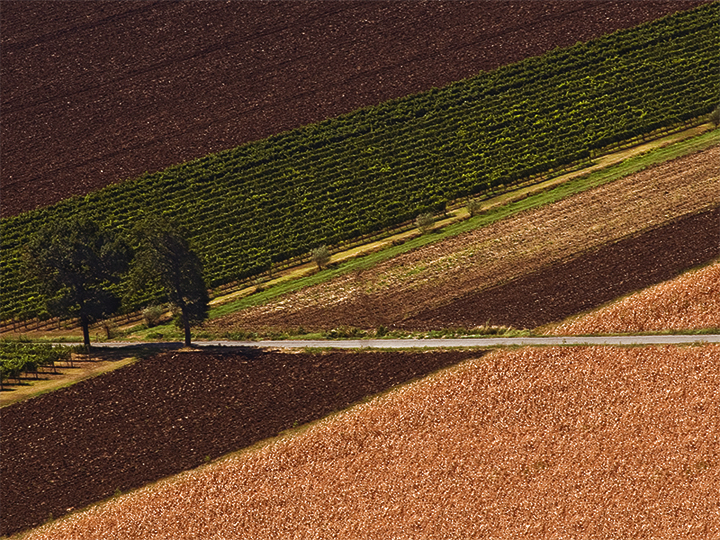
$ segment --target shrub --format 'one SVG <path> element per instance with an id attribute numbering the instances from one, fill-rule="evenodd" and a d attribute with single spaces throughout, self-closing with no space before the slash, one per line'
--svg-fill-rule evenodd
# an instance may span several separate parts
<path id="1" fill-rule="evenodd" d="M 152 305 L 145 308 L 142 314 L 145 325 L 149 328 L 156 326 L 159 322 L 165 311 L 161 306 L 156 305 Z"/>
<path id="2" fill-rule="evenodd" d="M 422 235 L 431 230 L 435 222 L 433 215 L 430 213 L 424 213 L 417 216 L 415 220 L 415 225 L 421 231 Z"/>
<path id="3" fill-rule="evenodd" d="M 469 199 L 466 207 L 470 216 L 472 217 L 477 215 L 481 213 L 482 209 L 482 205 L 480 200 L 476 199 Z"/>
<path id="4" fill-rule="evenodd" d="M 330 262 L 330 254 L 326 246 L 322 246 L 312 251 L 312 261 L 321 269 L 325 266 Z"/>
<path id="5" fill-rule="evenodd" d="M 709 121 L 714 124 L 715 127 L 718 127 L 720 124 L 720 105 L 719 105 L 710 113 L 709 117 Z"/>
<path id="6" fill-rule="evenodd" d="M 361 329 L 353 327 L 341 326 L 328 331 L 324 334 L 327 339 L 336 339 L 357 338 L 361 338 L 367 336 L 367 332 Z"/>

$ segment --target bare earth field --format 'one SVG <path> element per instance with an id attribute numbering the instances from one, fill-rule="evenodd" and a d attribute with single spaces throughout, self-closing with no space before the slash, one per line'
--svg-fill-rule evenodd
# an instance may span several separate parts
<path id="1" fill-rule="evenodd" d="M 2 190 L 1 215 L 5 217 L 50 204 L 73 195 L 81 195 L 119 181 L 371 105 L 448 84 L 494 68 L 701 5 L 700 1 L 507 1 L 399 2 L 395 1 L 271 2 L 96 2 L 3 0 L 0 4 L 1 42 Z"/>
<path id="2" fill-rule="evenodd" d="M 431 354 L 384 352 L 309 354 L 252 351 L 168 352 L 41 396 L 0 409 L 2 440 L 0 447 L 0 468 L 2 479 L 2 511 L 0 534 L 8 534 L 43 523 L 51 515 L 57 518 L 69 512 L 113 495 L 116 490 L 126 491 L 190 468 L 316 419 L 394 386 L 483 353 L 468 351 L 448 351 Z"/>
<path id="3" fill-rule="evenodd" d="M 497 351 L 404 387 L 312 426 L 306 431 L 113 500 L 31 533 L 27 539 L 286 538 L 320 539 L 419 538 L 594 538 L 711 539 L 720 535 L 720 346 L 615 348 L 607 347 L 526 348 L 514 351 Z"/>
<path id="4" fill-rule="evenodd" d="M 662 283 L 617 301 L 593 312 L 577 317 L 548 329 L 547 333 L 553 335 L 564 335 L 610 333 L 628 333 L 667 330 L 693 330 L 713 328 L 720 328 L 720 261 L 701 269 L 684 274 L 676 279 Z"/>
<path id="5" fill-rule="evenodd" d="M 720 256 L 718 233 L 720 229 L 720 206 L 713 210 L 683 217 L 652 230 L 591 250 L 571 259 L 522 276 L 498 286 L 465 295 L 447 304 L 402 321 L 396 326 L 413 330 L 430 330 L 440 328 L 472 328 L 484 325 L 488 320 L 492 325 L 519 328 L 535 328 L 606 303 L 626 294 L 672 278 L 687 269 L 707 262 Z"/>
<path id="6" fill-rule="evenodd" d="M 342 276 L 326 283 L 286 295 L 263 306 L 255 307 L 206 323 L 214 331 L 286 329 L 301 326 L 307 330 L 326 329 L 342 326 L 422 329 L 481 326 L 487 322 L 518 327 L 533 327 L 562 319 L 581 310 L 587 310 L 619 296 L 671 278 L 685 270 L 710 261 L 720 255 L 718 239 L 720 224 L 720 147 L 716 146 L 663 164 L 551 204 L 504 219 L 493 224 L 401 255 L 363 272 Z M 518 304 L 513 308 L 505 307 L 509 298 Z"/>

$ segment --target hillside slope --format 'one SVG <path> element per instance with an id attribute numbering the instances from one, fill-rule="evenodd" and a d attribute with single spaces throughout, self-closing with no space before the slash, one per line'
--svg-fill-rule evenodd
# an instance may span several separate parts
<path id="1" fill-rule="evenodd" d="M 205 281 L 211 288 L 271 270 L 273 265 L 308 254 L 315 246 L 336 244 L 414 219 L 419 213 L 441 209 L 449 202 L 465 196 L 485 196 L 546 172 L 585 160 L 613 144 L 692 121 L 713 110 L 720 86 L 712 66 L 719 66 L 718 2 L 608 36 L 532 58 L 438 89 L 389 102 L 209 156 L 39 210 L 2 221 L 2 288 L 8 292 L 0 304 L 0 318 L 47 316 L 36 283 L 23 272 L 22 251 L 27 239 L 44 223 L 67 215 L 86 216 L 106 227 L 127 231 L 146 213 L 162 213 L 176 220 L 205 264 Z M 161 298 L 160 292 L 148 290 L 143 298 L 136 298 L 126 309 L 138 309 Z"/>
<path id="2" fill-rule="evenodd" d="M 142 174 L 391 99 L 440 86 L 559 47 L 568 46 L 701 4 L 695 1 L 389 2 L 153 2 L 33 2 L 6 0 L 0 3 L 2 103 L 2 187 L 1 216 L 10 216 Z"/>
<path id="3" fill-rule="evenodd" d="M 594 538 L 708 539 L 720 534 L 718 514 L 720 471 L 720 410 L 717 390 L 720 384 L 720 346 L 691 347 L 559 347 L 496 351 L 354 408 L 294 436 L 118 498 L 31 533 L 26 540 L 119 538 L 147 540 L 165 538 L 301 538 L 305 539 L 412 538 Z"/>
<path id="4" fill-rule="evenodd" d="M 0 461 L 3 483 L 3 510 L 0 522 L 0 535 L 41 524 L 50 515 L 58 518 L 73 508 L 80 508 L 111 496 L 116 490 L 127 491 L 187 469 L 191 469 L 227 453 L 242 449 L 297 425 L 310 422 L 396 385 L 482 354 L 471 351 L 440 351 L 430 355 L 421 352 L 291 353 L 238 349 L 164 353 L 57 391 L 0 409 L 3 428 Z"/>
<path id="5" fill-rule="evenodd" d="M 634 290 L 669 278 L 690 267 L 707 262 L 720 255 L 717 232 L 720 197 L 720 145 L 679 158 L 579 194 L 399 256 L 363 272 L 343 276 L 206 324 L 215 331 L 285 329 L 301 326 L 307 329 L 329 329 L 339 326 L 374 328 L 381 326 L 420 329 L 481 326 L 487 322 L 529 328 L 557 320 Z M 574 301 L 555 312 L 548 303 L 550 297 L 561 299 L 570 292 L 549 288 L 544 298 L 538 282 L 545 274 L 550 280 L 567 279 L 573 274 L 561 271 L 561 266 L 590 251 L 587 262 L 573 270 L 580 277 L 576 284 L 581 287 L 599 268 L 602 247 L 616 245 L 606 255 L 603 287 L 580 288 Z M 627 284 L 614 278 L 617 269 L 634 256 L 635 267 L 628 268 Z M 512 281 L 533 276 L 527 283 L 514 281 L 519 290 L 537 295 L 511 294 Z M 503 313 L 500 308 L 508 305 L 510 296 L 516 301 L 514 310 Z M 641 232 L 651 234 L 655 241 L 642 240 Z M 646 276 L 639 281 L 632 281 L 633 276 Z M 634 282 L 635 288 L 623 289 Z M 526 316 L 536 306 L 530 319 Z"/>
<path id="6" fill-rule="evenodd" d="M 591 334 L 602 333 L 623 333 L 657 331 L 715 329 L 720 327 L 720 261 L 698 270 L 686 273 L 676 278 L 641 291 L 612 303 L 597 310 L 571 319 L 548 329 L 547 333 L 553 335 Z M 720 219 L 718 219 L 718 230 L 720 233 Z"/>

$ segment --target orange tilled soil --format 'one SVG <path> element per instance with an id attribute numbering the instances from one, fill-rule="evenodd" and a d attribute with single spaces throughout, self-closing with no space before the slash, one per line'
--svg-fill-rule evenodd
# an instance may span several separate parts
<path id="1" fill-rule="evenodd" d="M 710 345 L 699 347 L 593 348 L 533 348 L 495 352 L 408 386 L 321 423 L 300 434 L 114 500 L 30 534 L 26 539 L 289 538 L 315 539 L 426 538 L 718 538 L 720 528 L 720 346 Z"/>
<path id="2" fill-rule="evenodd" d="M 553 335 L 562 335 L 653 331 L 668 330 L 693 330 L 711 328 L 720 328 L 720 261 L 700 270 L 687 273 L 673 280 L 654 286 L 590 313 L 558 325 L 546 333 Z"/>
<path id="3" fill-rule="evenodd" d="M 339 324 L 362 327 L 388 326 L 448 303 L 465 294 L 479 291 L 538 270 L 635 232 L 655 227 L 689 213 L 720 204 L 720 145 L 695 154 L 674 160 L 533 211 L 525 212 L 480 229 L 400 255 L 364 272 L 342 276 L 329 282 L 285 296 L 266 305 L 252 308 L 209 323 L 213 330 L 287 328 L 300 325 L 307 329 L 333 327 Z"/>

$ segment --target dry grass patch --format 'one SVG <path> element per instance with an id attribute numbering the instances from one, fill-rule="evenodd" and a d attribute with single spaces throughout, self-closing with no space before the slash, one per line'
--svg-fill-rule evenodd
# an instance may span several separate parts
<path id="1" fill-rule="evenodd" d="M 305 432 L 124 496 L 31 533 L 27 539 L 292 538 L 598 538 L 711 538 L 720 533 L 720 404 L 720 346 L 710 345 L 700 347 L 588 348 L 531 348 L 496 352 L 413 384 L 313 426 Z"/>
<path id="2" fill-rule="evenodd" d="M 639 332 L 670 330 L 694 330 L 720 328 L 720 261 L 700 270 L 689 272 L 673 280 L 659 284 L 625 298 L 592 312 L 569 320 L 550 329 L 546 333 L 556 335 Z"/>
<path id="3" fill-rule="evenodd" d="M 717 164 L 720 160 L 720 145 L 695 154 L 677 159 L 532 211 L 528 211 L 479 229 L 429 245 L 394 258 L 363 272 L 342 276 L 329 282 L 290 294 L 262 306 L 253 307 L 209 323 L 209 327 L 221 330 L 234 327 L 259 328 L 288 322 L 288 315 L 301 313 L 310 318 L 304 325 L 312 326 L 315 318 L 322 319 L 322 311 L 339 306 L 360 306 L 368 295 L 382 299 L 388 322 L 397 321 L 412 312 L 442 303 L 465 293 L 485 288 L 540 269 L 546 265 L 566 259 L 586 250 L 614 241 L 630 234 L 657 226 L 678 217 L 720 204 L 720 177 Z"/>

